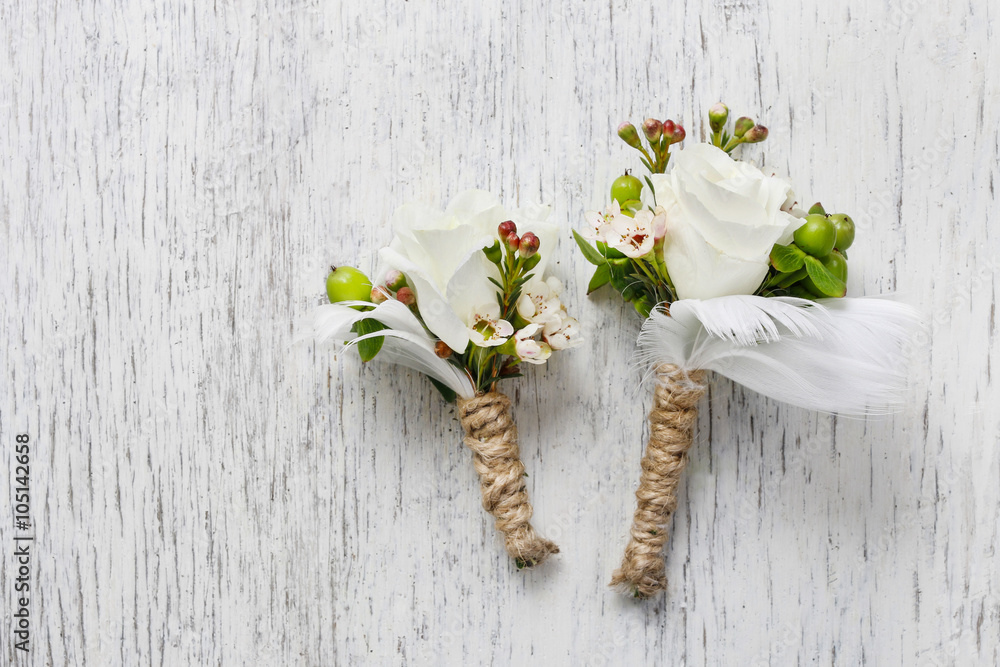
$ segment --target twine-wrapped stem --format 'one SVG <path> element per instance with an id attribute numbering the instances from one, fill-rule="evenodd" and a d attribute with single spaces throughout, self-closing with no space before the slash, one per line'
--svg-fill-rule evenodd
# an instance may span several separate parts
<path id="1" fill-rule="evenodd" d="M 649 414 L 650 433 L 645 454 L 641 463 L 642 469 L 631 533 L 620 568 L 614 572 L 611 584 L 641 598 L 647 598 L 667 589 L 663 549 L 668 537 L 668 525 L 677 506 L 677 488 L 687 461 L 687 453 L 692 443 L 692 433 L 697 415 L 697 402 L 706 390 L 705 371 L 686 371 L 665 363 L 657 368 L 658 383 L 655 391 L 654 404 Z"/>
<path id="2" fill-rule="evenodd" d="M 473 453 L 473 462 L 481 481 L 482 503 L 485 510 L 495 517 L 497 530 L 503 535 L 506 549 L 519 568 L 537 565 L 559 550 L 554 543 L 537 535 L 530 522 L 533 510 L 528 498 L 525 482 L 525 468 L 520 458 L 517 440 L 517 430 L 511 415 L 511 403 L 506 395 L 494 391 L 471 398 L 458 400 L 459 417 L 466 435 L 463 442 Z"/>

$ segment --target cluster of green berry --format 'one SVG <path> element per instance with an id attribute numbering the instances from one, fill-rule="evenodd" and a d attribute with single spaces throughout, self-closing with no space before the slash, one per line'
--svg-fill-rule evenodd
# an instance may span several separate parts
<path id="1" fill-rule="evenodd" d="M 794 233 L 793 242 L 787 245 L 775 244 L 770 255 L 771 268 L 762 288 L 762 293 L 766 296 L 786 293 L 792 296 L 810 299 L 845 296 L 848 267 L 846 251 L 853 243 L 855 236 L 855 225 L 850 216 L 841 213 L 828 215 L 821 204 L 817 203 L 811 208 L 803 223 Z"/>

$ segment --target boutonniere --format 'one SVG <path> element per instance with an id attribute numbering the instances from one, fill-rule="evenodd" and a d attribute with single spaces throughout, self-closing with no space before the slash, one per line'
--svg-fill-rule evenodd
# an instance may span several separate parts
<path id="1" fill-rule="evenodd" d="M 333 340 L 356 350 L 364 362 L 376 360 L 399 364 L 425 374 L 446 400 L 455 402 L 481 484 L 483 507 L 494 516 L 506 548 L 519 568 L 537 565 L 559 549 L 554 543 L 539 536 L 529 522 L 532 515 L 509 398 L 497 388 L 502 381 L 520 376 L 527 367 L 545 364 L 554 353 L 581 344 L 579 321 L 570 316 L 560 299 L 562 285 L 556 278 L 545 276 L 547 261 L 556 245 L 557 227 L 545 221 L 547 210 L 507 211 L 493 194 L 470 190 L 455 197 L 444 211 L 415 204 L 400 207 L 391 218 L 395 238 L 378 253 L 385 269 L 374 284 L 363 272 L 351 267 L 333 267 L 326 282 L 330 304 L 316 308 L 312 334 L 319 343 Z"/>
<path id="2" fill-rule="evenodd" d="M 611 184 L 611 204 L 603 211 L 587 212 L 584 233 L 573 232 L 582 253 L 596 268 L 589 292 L 609 284 L 645 318 L 638 340 L 638 360 L 657 381 L 632 528 L 620 567 L 611 582 L 638 597 L 649 597 L 666 588 L 663 554 L 669 521 L 677 505 L 676 491 L 691 444 L 699 400 L 706 390 L 706 371 L 714 371 L 774 399 L 815 410 L 859 416 L 888 411 L 899 404 L 904 383 L 903 354 L 905 341 L 916 329 L 916 316 L 910 307 L 882 298 L 847 298 L 848 251 L 855 239 L 855 226 L 848 214 L 828 214 L 819 203 L 806 212 L 799 208 L 790 182 L 731 155 L 741 145 L 765 141 L 768 129 L 743 116 L 730 127 L 728 109 L 720 103 L 709 110 L 710 141 L 680 148 L 686 130 L 675 122 L 647 119 L 641 126 L 648 145 L 643 145 L 637 129 L 630 123 L 621 124 L 617 134 L 639 153 L 648 174 L 641 180 L 627 171 Z"/>

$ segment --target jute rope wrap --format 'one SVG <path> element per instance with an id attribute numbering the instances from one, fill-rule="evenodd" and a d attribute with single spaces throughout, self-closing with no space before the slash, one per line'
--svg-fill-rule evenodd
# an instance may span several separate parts
<path id="1" fill-rule="evenodd" d="M 648 598 L 667 588 L 663 550 L 668 537 L 667 527 L 677 506 L 676 493 L 680 478 L 687 462 L 687 453 L 692 443 L 692 433 L 697 415 L 697 402 L 706 390 L 705 371 L 686 371 L 665 363 L 657 368 L 658 381 L 653 407 L 649 413 L 650 433 L 646 451 L 641 463 L 642 471 L 636 496 L 637 502 L 629 541 L 620 568 L 614 572 L 611 584 L 641 598 Z"/>
<path id="2" fill-rule="evenodd" d="M 516 427 L 511 416 L 511 404 L 509 398 L 499 392 L 491 392 L 469 399 L 458 399 L 458 407 L 461 423 L 466 434 L 463 442 L 473 453 L 474 466 L 480 477 L 483 507 L 496 518 L 496 527 L 503 535 L 507 552 L 514 558 L 519 567 L 530 567 L 541 563 L 559 550 L 554 543 L 537 535 L 529 522 L 533 512 L 527 493 L 524 479 L 525 469 L 520 459 Z"/>

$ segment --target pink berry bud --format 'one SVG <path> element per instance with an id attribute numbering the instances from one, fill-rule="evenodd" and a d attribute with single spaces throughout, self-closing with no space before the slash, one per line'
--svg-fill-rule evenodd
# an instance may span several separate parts
<path id="1" fill-rule="evenodd" d="M 385 276 L 385 286 L 391 291 L 395 291 L 406 285 L 406 281 L 404 276 L 399 270 L 389 270 Z"/>
<path id="2" fill-rule="evenodd" d="M 413 306 L 416 302 L 416 298 L 414 293 L 410 287 L 401 287 L 396 293 L 396 299 L 405 306 Z"/>
<path id="3" fill-rule="evenodd" d="M 498 235 L 500 239 L 505 239 L 511 234 L 516 234 L 516 225 L 512 220 L 508 220 L 501 223 L 498 227 Z"/>
<path id="4" fill-rule="evenodd" d="M 378 286 L 372 288 L 370 298 L 372 303 L 377 305 L 389 300 L 390 296 L 386 287 Z"/>
<path id="5" fill-rule="evenodd" d="M 768 134 L 767 128 L 761 125 L 755 125 L 744 135 L 743 139 L 744 143 L 757 143 L 763 141 L 767 138 Z"/>
<path id="6" fill-rule="evenodd" d="M 663 123 L 657 119 L 651 118 L 647 118 L 643 123 L 643 130 L 646 137 L 652 145 L 659 141 L 663 130 Z"/>
<path id="7" fill-rule="evenodd" d="M 673 136 L 672 143 L 677 143 L 681 142 L 686 138 L 686 132 L 682 125 L 677 124 Z"/>
<path id="8" fill-rule="evenodd" d="M 718 133 L 724 128 L 728 118 L 729 110 L 726 105 L 720 102 L 712 106 L 709 110 L 708 114 L 711 128 L 713 132 Z"/>
<path id="9" fill-rule="evenodd" d="M 443 341 L 438 340 L 435 345 L 434 350 L 437 357 L 444 359 L 450 357 L 453 352 L 451 348 Z"/>
<path id="10" fill-rule="evenodd" d="M 520 256 L 526 258 L 533 256 L 537 253 L 540 245 L 540 240 L 533 232 L 527 232 L 521 237 L 519 251 Z"/>
<path id="11" fill-rule="evenodd" d="M 519 248 L 520 240 L 516 233 L 512 232 L 505 237 L 505 242 L 508 247 L 512 250 L 516 250 Z"/>
<path id="12" fill-rule="evenodd" d="M 738 118 L 734 125 L 734 136 L 737 138 L 742 138 L 750 129 L 754 127 L 754 121 L 746 116 Z"/>
<path id="13" fill-rule="evenodd" d="M 634 125 L 628 122 L 626 122 L 619 125 L 617 133 L 621 139 L 630 146 L 634 148 L 641 148 L 641 142 L 636 129 Z"/>

